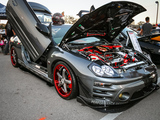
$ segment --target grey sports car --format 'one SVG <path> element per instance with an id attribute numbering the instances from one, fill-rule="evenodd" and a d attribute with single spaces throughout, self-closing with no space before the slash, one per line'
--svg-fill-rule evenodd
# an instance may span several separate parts
<path id="1" fill-rule="evenodd" d="M 133 21 L 132 17 L 146 10 L 142 6 L 135 3 L 125 1 L 117 2 L 111 2 L 83 16 L 73 25 L 68 25 L 64 24 L 60 25 L 54 25 L 50 24 L 49 26 L 42 24 L 29 4 L 24 0 L 9 0 L 6 8 L 7 12 L 7 17 L 18 37 L 13 38 L 10 43 L 10 50 L 11 62 L 14 67 L 22 66 L 41 77 L 45 80 L 54 85 L 56 90 L 60 97 L 68 100 L 77 97 L 78 101 L 81 101 L 90 106 L 104 107 L 107 105 L 114 105 L 125 104 L 131 101 L 143 98 L 158 88 L 157 81 L 157 68 L 149 59 L 139 52 L 132 49 L 125 49 L 119 42 L 115 40 L 116 36 L 129 24 Z M 46 12 L 45 7 L 41 6 L 40 12 Z"/>

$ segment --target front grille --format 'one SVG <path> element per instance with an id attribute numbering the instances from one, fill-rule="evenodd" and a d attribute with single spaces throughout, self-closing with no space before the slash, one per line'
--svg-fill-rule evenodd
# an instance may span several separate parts
<path id="1" fill-rule="evenodd" d="M 93 86 L 93 97 L 96 98 L 103 99 L 108 98 L 112 98 L 114 96 L 114 92 L 117 91 L 113 88 L 110 87 L 112 86 Z"/>

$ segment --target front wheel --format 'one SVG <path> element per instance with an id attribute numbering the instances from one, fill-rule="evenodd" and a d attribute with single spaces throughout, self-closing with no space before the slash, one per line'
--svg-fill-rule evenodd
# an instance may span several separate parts
<path id="1" fill-rule="evenodd" d="M 18 62 L 18 58 L 17 53 L 15 49 L 15 47 L 12 47 L 10 51 L 10 54 L 11 62 L 14 67 L 18 67 L 19 66 Z"/>
<path id="2" fill-rule="evenodd" d="M 66 99 L 68 100 L 73 98 L 77 96 L 78 90 L 78 88 L 76 80 L 72 70 L 70 68 L 67 64 L 61 61 L 57 63 L 56 63 L 55 67 L 53 69 L 53 75 L 54 83 L 56 90 L 60 97 L 64 98 L 62 99 Z"/>

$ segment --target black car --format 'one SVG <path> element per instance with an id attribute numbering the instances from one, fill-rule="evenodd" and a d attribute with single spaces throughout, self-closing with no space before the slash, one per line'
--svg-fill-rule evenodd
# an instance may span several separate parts
<path id="1" fill-rule="evenodd" d="M 160 29 L 152 29 L 151 34 L 154 34 L 152 35 L 156 34 L 160 34 Z M 159 38 L 159 40 L 160 40 L 160 39 Z"/>
<path id="2" fill-rule="evenodd" d="M 159 58 L 160 60 L 160 40 L 156 39 L 159 38 L 160 34 L 158 33 L 157 35 L 157 31 L 160 31 L 158 30 L 154 30 L 152 31 L 152 35 L 144 36 L 138 36 L 138 33 L 134 31 L 129 28 L 128 29 L 127 27 L 122 30 L 122 31 L 117 37 L 123 45 L 126 45 L 127 41 L 128 38 L 129 40 L 129 37 L 127 31 L 133 31 L 138 40 L 142 50 L 143 54 L 144 54 L 150 57 L 154 63 L 160 63 Z M 130 44 L 129 44 L 126 46 L 132 47 L 131 41 Z"/>
<path id="3" fill-rule="evenodd" d="M 6 10 L 7 10 L 7 16 L 9 21 L 12 25 L 18 37 L 15 37 L 10 44 L 10 50 L 11 62 L 14 67 L 22 66 L 41 77 L 55 86 L 55 88 L 60 97 L 68 100 L 77 97 L 78 101 L 81 101 L 88 105 L 105 107 L 107 105 L 115 105 L 124 104 L 145 97 L 156 89 L 157 89 L 157 68 L 149 59 L 139 52 L 134 50 L 124 48 L 119 42 L 114 41 L 117 35 L 129 24 L 133 21 L 132 17 L 146 10 L 141 6 L 131 2 L 111 2 L 83 16 L 73 25 L 51 25 L 47 26 L 41 23 L 31 8 L 25 0 L 9 0 Z"/>

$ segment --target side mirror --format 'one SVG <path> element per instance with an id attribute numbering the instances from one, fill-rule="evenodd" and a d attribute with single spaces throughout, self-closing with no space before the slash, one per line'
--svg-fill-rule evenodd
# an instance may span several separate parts
<path id="1" fill-rule="evenodd" d="M 50 35 L 50 32 L 46 25 L 39 23 L 37 23 L 35 27 L 36 27 L 38 31 L 47 36 Z"/>

